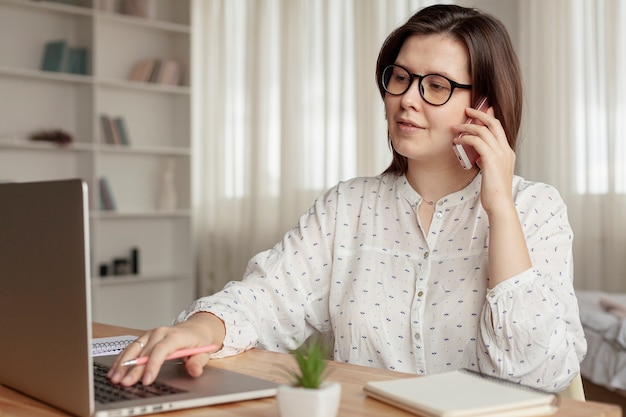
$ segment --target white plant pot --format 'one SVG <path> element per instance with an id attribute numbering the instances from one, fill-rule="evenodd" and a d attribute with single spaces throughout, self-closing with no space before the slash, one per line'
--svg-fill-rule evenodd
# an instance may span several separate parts
<path id="1" fill-rule="evenodd" d="M 339 408 L 341 397 L 341 384 L 337 382 L 324 382 L 319 389 L 313 389 L 282 385 L 278 387 L 277 396 L 277 400 L 279 411 L 281 417 L 333 417 L 337 415 Z"/>

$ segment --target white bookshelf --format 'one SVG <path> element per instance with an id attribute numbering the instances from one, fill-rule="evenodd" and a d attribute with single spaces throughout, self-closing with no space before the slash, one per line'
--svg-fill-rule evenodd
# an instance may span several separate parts
<path id="1" fill-rule="evenodd" d="M 29 181 L 80 177 L 90 185 L 90 209 L 93 319 L 100 322 L 140 328 L 147 328 L 170 323 L 172 318 L 195 298 L 195 283 L 191 176 L 192 170 L 191 106 L 193 101 L 189 74 L 191 63 L 191 20 L 193 0 L 153 0 L 154 17 L 137 17 L 104 10 L 105 0 L 46 1 L 22 0 L 0 0 L 0 88 L 3 98 L 0 102 L 0 181 Z M 70 46 L 85 47 L 88 51 L 88 74 L 41 71 L 45 42 L 64 38 Z M 183 75 L 180 85 L 169 85 L 128 80 L 133 67 L 139 59 L 173 59 L 180 63 Z M 112 264 L 114 258 L 129 257 L 131 248 L 140 248 L 140 274 L 100 276 L 100 264 Z M 109 144 L 105 140 L 100 118 L 101 113 L 125 119 L 130 145 Z M 158 207 L 161 179 L 165 164 L 173 165 L 176 205 L 165 209 Z M 34 132 L 60 129 L 72 135 L 73 143 L 63 146 L 28 139 Z M 101 176 L 108 178 L 117 207 L 114 211 L 101 211 L 98 181 Z M 62 278 L 54 277 L 62 288 Z"/>

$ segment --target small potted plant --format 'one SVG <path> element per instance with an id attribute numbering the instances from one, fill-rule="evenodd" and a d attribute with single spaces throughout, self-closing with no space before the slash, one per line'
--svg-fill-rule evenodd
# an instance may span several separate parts
<path id="1" fill-rule="evenodd" d="M 327 374 L 328 347 L 320 337 L 314 337 L 294 351 L 292 353 L 298 366 L 296 371 L 288 371 L 292 380 L 291 384 L 282 385 L 278 388 L 277 399 L 280 415 L 284 417 L 298 416 L 303 417 L 335 417 L 338 411 L 341 395 L 341 383 L 325 381 Z"/>

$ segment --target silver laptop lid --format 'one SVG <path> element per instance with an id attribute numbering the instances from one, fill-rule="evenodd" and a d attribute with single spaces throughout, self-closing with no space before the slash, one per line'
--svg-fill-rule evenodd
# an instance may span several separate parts
<path id="1" fill-rule="evenodd" d="M 159 376 L 159 380 L 182 390 L 182 393 L 96 405 L 94 400 L 93 363 L 91 356 L 91 324 L 88 207 L 87 185 L 80 179 L 31 183 L 0 184 L 0 318 L 0 383 L 78 416 L 105 416 L 136 415 L 267 397 L 276 395 L 276 383 L 230 371 L 208 367 L 200 378 L 192 378 L 187 375 L 181 361 L 164 365 Z M 97 358 L 99 363 L 110 363 L 113 358 Z"/>
<path id="2" fill-rule="evenodd" d="M 79 179 L 40 182 L 0 184 L 0 334 L 3 340 L 0 346 L 0 383 L 77 415 L 87 416 L 93 414 L 92 360 L 90 354 L 91 327 L 88 204 L 87 185 Z"/>

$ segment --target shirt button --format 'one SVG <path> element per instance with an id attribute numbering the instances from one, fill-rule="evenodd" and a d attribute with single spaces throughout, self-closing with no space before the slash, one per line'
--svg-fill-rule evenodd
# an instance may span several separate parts
<path id="1" fill-rule="evenodd" d="M 418 297 L 422 297 L 423 295 L 423 291 L 420 291 L 417 293 Z"/>
<path id="2" fill-rule="evenodd" d="M 494 291 L 490 291 L 489 294 L 489 296 L 493 298 L 494 296 L 495 298 L 495 293 Z"/>
<path id="3" fill-rule="evenodd" d="M 428 251 L 424 253 L 424 259 L 427 259 L 429 256 L 429 252 Z"/>
<path id="4" fill-rule="evenodd" d="M 444 202 L 443 201 L 439 201 L 438 204 L 438 206 L 443 206 Z"/>
<path id="5" fill-rule="evenodd" d="M 443 216 L 443 212 L 439 211 L 436 214 L 437 219 L 441 219 Z"/>
<path id="6" fill-rule="evenodd" d="M 414 335 L 415 339 L 420 339 L 420 334 L 419 333 L 415 333 Z"/>

